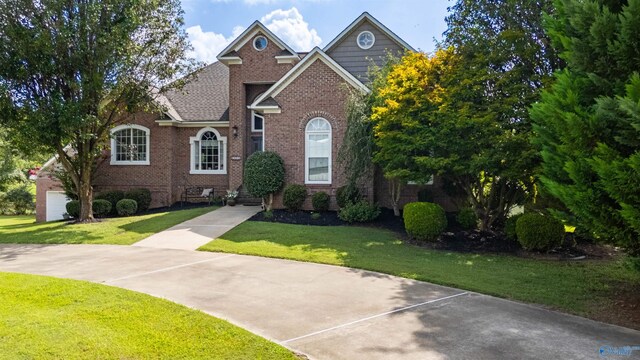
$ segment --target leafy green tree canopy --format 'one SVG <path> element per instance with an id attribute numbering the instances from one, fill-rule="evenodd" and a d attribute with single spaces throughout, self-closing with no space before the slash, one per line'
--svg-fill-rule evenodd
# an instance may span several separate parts
<path id="1" fill-rule="evenodd" d="M 108 143 L 109 131 L 114 124 L 130 122 L 136 112 L 150 110 L 154 103 L 154 93 L 182 83 L 169 81 L 193 69 L 195 64 L 184 55 L 190 47 L 185 34 L 179 0 L 117 0 L 109 1 L 89 0 L 77 1 L 55 0 L 5 0 L 0 3 L 0 111 L 3 115 L 1 121 L 17 134 L 16 144 L 24 148 L 41 148 L 43 152 L 55 153 L 76 187 L 81 206 L 80 221 L 92 221 L 92 180 L 96 159 L 100 157 L 104 146 Z"/>

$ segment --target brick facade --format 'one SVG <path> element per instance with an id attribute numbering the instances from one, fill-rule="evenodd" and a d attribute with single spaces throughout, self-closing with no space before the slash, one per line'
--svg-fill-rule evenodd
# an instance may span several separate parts
<path id="1" fill-rule="evenodd" d="M 258 36 L 266 34 L 260 33 L 245 43 L 237 52 L 242 60 L 242 64 L 229 65 L 229 128 L 238 127 L 238 137 L 230 140 L 228 150 L 230 156 L 229 179 L 229 188 L 238 189 L 242 184 L 243 170 L 250 128 L 248 121 L 251 111 L 247 109 L 247 100 L 252 99 L 260 93 L 265 91 L 263 87 L 250 85 L 270 85 L 276 82 L 296 64 L 278 64 L 275 56 L 279 55 L 282 50 L 273 41 L 269 41 L 267 47 L 261 51 L 254 50 L 253 39 Z"/>
<path id="2" fill-rule="evenodd" d="M 331 124 L 332 134 L 332 152 L 331 157 L 332 165 L 331 184 L 306 184 L 309 196 L 303 207 L 310 210 L 311 206 L 310 198 L 313 193 L 319 191 L 327 192 L 332 198 L 331 208 L 336 209 L 335 196 L 336 189 L 345 184 L 343 169 L 337 161 L 338 153 L 343 139 L 346 126 L 345 107 L 345 100 L 346 84 L 342 77 L 320 60 L 316 60 L 309 67 L 281 92 L 274 98 L 283 111 L 279 114 L 265 114 L 265 142 L 266 150 L 274 151 L 280 154 L 284 160 L 286 184 L 305 184 L 305 129 L 309 120 L 318 117 L 324 118 Z M 274 199 L 274 207 L 282 207 L 282 194 L 277 194 Z"/>
<path id="3" fill-rule="evenodd" d="M 295 59 L 291 62 L 279 63 L 276 57 L 287 53 L 278 39 L 274 39 L 261 25 L 251 28 L 232 43 L 227 51 L 231 60 L 216 67 L 207 66 L 208 76 L 192 90 L 201 95 L 196 105 L 191 101 L 181 100 L 183 115 L 198 109 L 212 109 L 211 95 L 219 94 L 216 101 L 228 98 L 228 118 L 212 119 L 206 116 L 186 121 L 174 119 L 170 126 L 159 126 L 160 114 L 136 114 L 127 122 L 148 128 L 150 144 L 149 165 L 110 165 L 109 155 L 97 169 L 94 185 L 94 193 L 109 190 L 129 190 L 135 188 L 148 188 L 152 193 L 151 207 L 168 206 L 180 200 L 186 186 L 213 187 L 216 195 L 223 195 L 226 189 L 239 189 L 242 184 L 244 161 L 252 151 L 252 136 L 261 135 L 251 130 L 252 112 L 248 108 L 260 94 L 268 91 L 301 61 L 300 71 L 273 96 L 280 109 L 279 113 L 264 113 L 264 149 L 280 153 L 285 163 L 286 184 L 305 184 L 305 127 L 312 118 L 322 117 L 332 125 L 331 184 L 306 184 L 309 196 L 303 207 L 311 209 L 311 195 L 320 190 L 331 195 L 331 208 L 336 210 L 335 191 L 346 182 L 342 168 L 337 160 L 346 128 L 345 106 L 347 86 L 364 86 L 356 80 L 345 81 L 360 73 L 348 73 L 327 56 L 336 55 L 334 60 L 348 68 L 363 70 L 369 62 L 365 55 L 389 49 L 397 51 L 403 47 L 381 31 L 375 33 L 378 45 L 370 50 L 347 50 L 354 47 L 354 37 L 361 29 L 374 29 L 366 22 L 360 25 L 326 54 L 316 48 L 309 54 L 299 54 L 302 60 Z M 226 174 L 190 174 L 191 156 L 190 137 L 194 137 L 205 125 L 203 121 L 216 125 L 215 130 L 226 139 Z M 367 198 L 389 208 L 388 184 L 381 175 L 372 171 L 361 186 Z M 37 181 L 37 220 L 45 220 L 46 191 L 61 190 L 56 180 L 43 170 Z M 440 184 L 437 178 L 436 183 L 427 188 L 434 189 L 434 200 L 451 211 L 456 205 L 439 191 Z M 403 192 L 401 204 L 416 200 L 420 186 L 406 186 Z M 269 38 L 267 47 L 260 52 L 254 48 L 253 41 L 258 35 Z M 274 197 L 275 208 L 282 207 L 282 192 Z M 222 92 L 201 91 L 203 84 L 207 90 L 218 89 Z M 223 112 L 225 104 L 215 103 Z"/>

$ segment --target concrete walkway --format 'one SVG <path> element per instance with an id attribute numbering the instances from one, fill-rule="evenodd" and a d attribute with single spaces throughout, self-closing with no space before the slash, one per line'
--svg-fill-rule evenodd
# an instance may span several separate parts
<path id="1" fill-rule="evenodd" d="M 253 216 L 262 209 L 258 206 L 245 206 L 239 205 L 233 207 L 225 206 L 200 216 L 179 224 L 161 232 L 157 233 L 134 244 L 131 246 L 171 249 L 194 250 L 216 238 Z"/>
<path id="2" fill-rule="evenodd" d="M 316 359 L 598 359 L 600 346 L 640 346 L 640 332 L 488 296 L 377 273 L 333 266 L 230 254 L 104 245 L 0 245 L 0 271 L 21 272 L 92 281 L 134 290 L 164 298 L 207 312 Z M 636 351 L 628 358 L 638 358 L 640 354 Z"/>

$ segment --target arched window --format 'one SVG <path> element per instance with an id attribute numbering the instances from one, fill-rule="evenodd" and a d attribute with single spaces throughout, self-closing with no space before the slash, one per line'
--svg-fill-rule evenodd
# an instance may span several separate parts
<path id="1" fill-rule="evenodd" d="M 331 184 L 331 155 L 332 151 L 331 132 L 331 125 L 325 118 L 315 118 L 310 120 L 307 124 L 305 131 L 305 183 L 314 184 Z"/>
<path id="2" fill-rule="evenodd" d="M 149 165 L 150 130 L 144 126 L 128 124 L 130 125 L 121 125 L 116 127 L 111 130 L 111 157 L 110 164 L 115 165 Z"/>
<path id="3" fill-rule="evenodd" d="M 200 130 L 196 136 L 190 138 L 191 150 L 191 174 L 226 174 L 226 137 L 221 137 L 217 130 L 208 127 Z"/>

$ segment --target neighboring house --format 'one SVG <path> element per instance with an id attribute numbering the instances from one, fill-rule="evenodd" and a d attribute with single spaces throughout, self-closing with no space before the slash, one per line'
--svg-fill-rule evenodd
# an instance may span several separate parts
<path id="1" fill-rule="evenodd" d="M 196 186 L 214 189 L 216 195 L 223 195 L 226 189 L 241 189 L 241 196 L 248 197 L 242 189 L 244 160 L 255 151 L 276 151 L 284 160 L 287 184 L 305 184 L 309 194 L 322 190 L 332 195 L 332 208 L 336 208 L 335 190 L 346 183 L 337 157 L 346 126 L 345 105 L 346 86 L 368 92 L 367 70 L 372 63 L 382 65 L 390 52 L 397 55 L 413 48 L 365 11 L 323 49 L 315 48 L 307 53 L 296 52 L 259 22 L 255 22 L 218 55 L 218 61 L 203 68 L 196 78 L 179 91 L 169 92 L 159 100 L 167 111 L 162 114 L 139 114 L 129 123 L 112 128 L 111 155 L 96 171 L 94 192 L 116 189 L 147 188 L 152 192 L 152 207 L 168 206 L 180 200 L 185 188 Z M 37 182 L 37 220 L 42 221 L 60 218 L 65 199 L 55 178 L 43 167 Z M 380 174 L 372 175 L 361 185 L 365 195 L 383 206 L 389 206 L 388 185 Z M 437 189 L 437 185 L 408 185 L 403 193 L 402 202 L 415 201 L 420 188 Z M 441 191 L 431 191 L 437 201 L 450 208 L 450 204 Z M 274 198 L 274 207 L 282 207 L 281 193 Z"/>

